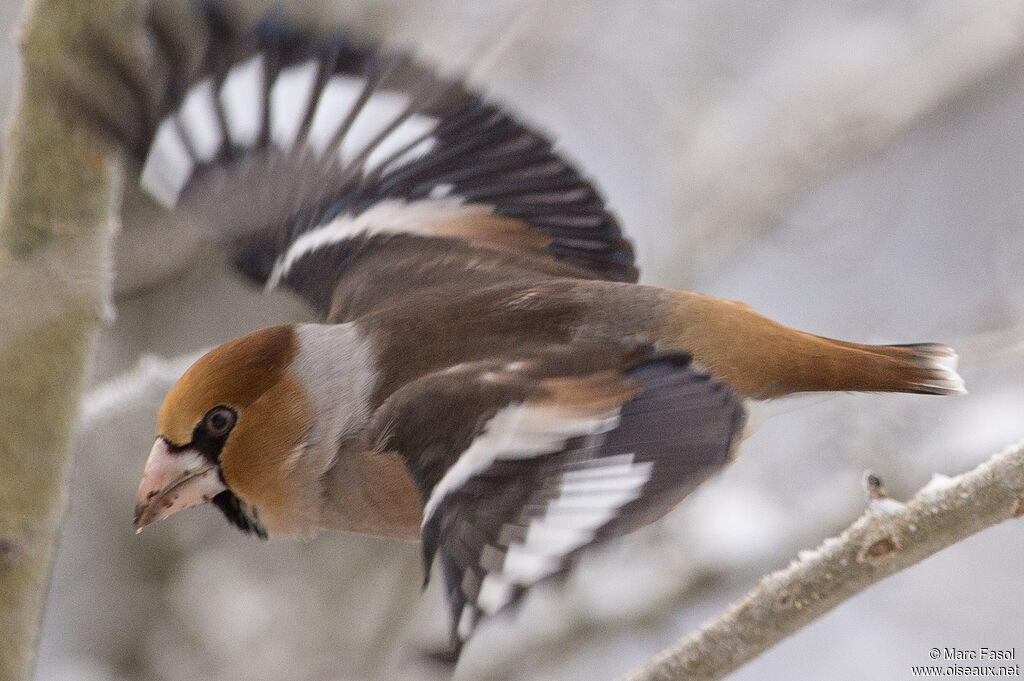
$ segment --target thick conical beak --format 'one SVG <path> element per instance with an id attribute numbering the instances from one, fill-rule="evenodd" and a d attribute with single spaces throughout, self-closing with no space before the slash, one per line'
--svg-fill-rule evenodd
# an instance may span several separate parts
<path id="1" fill-rule="evenodd" d="M 138 532 L 145 526 L 181 510 L 210 501 L 216 494 L 227 489 L 221 480 L 215 465 L 195 451 L 189 449 L 173 451 L 163 438 L 158 437 L 147 460 L 138 492 L 135 510 L 135 527 Z"/>

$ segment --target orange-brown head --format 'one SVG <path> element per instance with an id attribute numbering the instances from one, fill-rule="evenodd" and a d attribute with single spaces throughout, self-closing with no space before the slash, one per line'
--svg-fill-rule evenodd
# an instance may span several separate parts
<path id="1" fill-rule="evenodd" d="M 138 528 L 183 509 L 212 500 L 237 527 L 264 536 L 267 529 L 273 532 L 308 532 L 315 523 L 315 484 L 299 465 L 317 414 L 310 393 L 293 368 L 301 349 L 295 325 L 282 325 L 264 329 L 222 345 L 200 358 L 171 389 L 159 411 L 156 440 L 148 459 L 138 493 L 134 522 Z"/>

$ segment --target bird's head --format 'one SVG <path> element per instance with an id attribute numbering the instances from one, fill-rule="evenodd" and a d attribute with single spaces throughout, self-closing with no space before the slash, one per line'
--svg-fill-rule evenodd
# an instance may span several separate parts
<path id="1" fill-rule="evenodd" d="M 290 324 L 263 329 L 220 346 L 197 360 L 171 389 L 159 410 L 156 439 L 148 458 L 138 492 L 135 514 L 136 529 L 189 507 L 208 502 L 214 503 L 235 526 L 264 537 L 268 529 L 273 532 L 303 532 L 316 523 L 307 516 L 315 511 L 315 500 L 309 500 L 311 484 L 298 464 L 316 415 L 309 391 L 294 369 L 301 350 L 296 327 Z"/>

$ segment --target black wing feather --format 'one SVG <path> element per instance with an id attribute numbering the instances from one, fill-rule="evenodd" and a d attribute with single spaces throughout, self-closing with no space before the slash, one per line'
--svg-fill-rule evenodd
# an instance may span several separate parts
<path id="1" fill-rule="evenodd" d="M 385 200 L 416 201 L 441 195 L 484 206 L 496 214 L 518 220 L 550 240 L 548 256 L 567 265 L 563 275 L 636 282 L 633 250 L 593 185 L 556 151 L 549 139 L 455 79 L 439 76 L 404 53 L 382 51 L 341 31 L 325 36 L 294 26 L 280 11 L 272 12 L 252 28 L 242 25 L 221 2 L 201 2 L 197 25 L 185 35 L 166 12 L 150 10 L 145 24 L 154 57 L 147 71 L 125 62 L 125 56 L 97 41 L 96 56 L 123 94 L 123 110 L 115 112 L 77 92 L 72 106 L 122 143 L 140 170 L 153 155 L 161 125 L 168 122 L 176 129 L 192 166 L 179 187 L 168 188 L 164 203 L 225 239 L 248 238 L 235 262 L 262 284 L 298 237 L 344 214 L 355 216 Z M 233 70 L 255 57 L 261 58 L 261 90 L 255 99 L 261 123 L 255 139 L 241 143 L 229 133 L 231 113 L 222 100 L 222 89 Z M 297 116 L 297 132 L 293 145 L 283 149 L 274 141 L 272 91 L 287 68 L 314 64 L 313 83 Z M 345 111 L 331 112 L 340 120 L 321 150 L 309 146 L 311 130 L 329 84 L 336 75 L 362 82 L 362 89 Z M 206 80 L 213 86 L 212 109 L 221 142 L 213 153 L 200 153 L 198 135 L 180 116 L 183 103 Z M 356 120 L 386 93 L 404 95 L 407 105 L 380 122 L 380 129 L 344 160 L 339 153 L 352 139 Z M 317 270 L 321 279 L 337 282 L 338 261 L 313 251 L 303 267 Z M 303 275 L 281 280 L 307 297 L 324 314 L 322 296 L 306 294 Z M 410 138 L 395 133 L 413 118 L 435 122 Z"/>
<path id="2" fill-rule="evenodd" d="M 444 413 L 417 414 L 399 410 L 390 414 L 399 421 L 392 444 L 402 452 L 428 503 L 422 536 L 425 571 L 438 556 L 448 599 L 453 647 L 457 648 L 468 638 L 479 619 L 515 603 L 533 583 L 563 572 L 581 550 L 592 544 L 627 533 L 662 516 L 705 479 L 726 464 L 743 428 L 746 413 L 734 392 L 693 367 L 685 354 L 652 356 L 622 374 L 623 379 L 635 386 L 635 395 L 621 403 L 615 428 L 568 438 L 558 450 L 537 455 L 491 452 L 493 460 L 435 500 L 447 474 L 486 429 L 490 419 L 504 406 L 528 403 L 536 396 L 536 385 L 552 372 L 532 374 L 533 385 L 517 383 L 515 375 L 493 381 L 490 393 L 475 380 L 476 395 L 467 395 L 466 383 L 456 393 L 482 406 L 478 412 L 439 398 L 443 392 L 416 390 L 406 403 L 407 409 L 436 410 L 443 404 Z M 432 439 L 429 453 L 411 430 L 424 419 L 445 421 L 437 431 L 452 434 L 444 443 Z M 510 442 L 530 441 L 535 432 L 526 429 L 507 434 Z M 446 385 L 444 374 L 422 380 Z M 501 368 L 487 365 L 478 370 L 492 375 Z M 460 427 L 447 422 L 463 418 Z"/>

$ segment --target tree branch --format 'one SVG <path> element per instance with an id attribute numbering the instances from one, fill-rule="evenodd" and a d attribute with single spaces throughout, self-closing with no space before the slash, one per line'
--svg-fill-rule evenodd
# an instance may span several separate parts
<path id="1" fill-rule="evenodd" d="M 118 18 L 125 3 L 100 0 L 37 0 L 29 4 L 21 33 L 23 70 L 4 160 L 0 212 L 0 473 L 0 681 L 28 680 L 31 674 L 62 506 L 64 475 L 81 392 L 99 323 L 109 312 L 109 255 L 111 230 L 112 182 L 103 153 L 86 133 L 73 130 L 55 106 L 55 77 L 72 58 L 69 46 L 83 38 L 83 25 L 104 29 Z"/>
<path id="2" fill-rule="evenodd" d="M 134 367 L 105 381 L 87 392 L 82 401 L 80 417 L 80 427 L 86 428 L 106 419 L 118 418 L 125 408 L 138 402 L 150 393 L 156 393 L 158 402 L 190 366 L 209 350 L 203 350 L 171 358 L 165 358 L 148 354 L 141 357 Z"/>
<path id="3" fill-rule="evenodd" d="M 719 679 L 867 587 L 987 527 L 1024 514 L 1024 440 L 998 454 L 976 468 L 952 479 L 938 474 L 907 503 L 895 501 L 869 484 L 870 502 L 865 513 L 837 537 L 827 538 L 816 550 L 803 552 L 786 568 L 762 578 L 757 586 L 729 609 L 622 679 L 626 681 L 705 681 Z"/>

